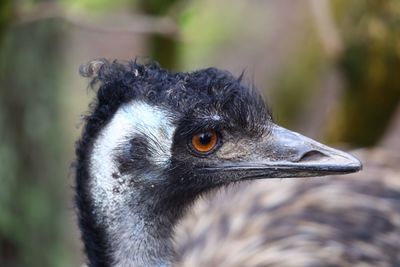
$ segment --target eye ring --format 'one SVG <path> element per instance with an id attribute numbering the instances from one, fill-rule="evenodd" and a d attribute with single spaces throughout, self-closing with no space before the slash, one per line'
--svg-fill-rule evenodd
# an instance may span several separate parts
<path id="1" fill-rule="evenodd" d="M 220 134 L 213 130 L 205 130 L 207 131 L 200 132 L 192 136 L 189 141 L 189 146 L 193 152 L 197 154 L 198 155 L 205 156 L 210 154 L 214 152 L 220 145 L 221 141 Z"/>

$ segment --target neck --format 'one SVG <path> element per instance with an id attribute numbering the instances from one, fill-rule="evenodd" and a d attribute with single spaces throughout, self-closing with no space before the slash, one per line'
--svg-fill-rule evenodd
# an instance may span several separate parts
<path id="1" fill-rule="evenodd" d="M 170 266 L 173 256 L 172 240 L 173 229 L 176 219 L 171 215 L 164 211 L 161 213 L 155 211 L 153 206 L 156 202 L 149 199 L 142 201 L 140 197 L 131 199 L 123 203 L 115 204 L 115 206 L 101 215 L 102 221 L 99 226 L 105 229 L 106 241 L 108 245 L 105 253 L 111 255 L 112 266 Z M 136 203 L 130 205 L 127 203 Z"/>
<path id="2" fill-rule="evenodd" d="M 160 199 L 162 192 L 155 187 L 146 188 L 139 186 L 129 189 L 129 193 L 122 188 L 109 192 L 105 191 L 92 184 L 92 192 L 80 192 L 78 187 L 78 196 L 87 195 L 78 202 L 80 218 L 80 223 L 83 234 L 83 238 L 90 266 L 170 266 L 174 257 L 172 240 L 174 224 L 182 215 L 184 208 L 176 205 L 175 201 Z M 170 208 L 164 204 L 167 202 L 173 203 Z M 116 183 L 124 185 L 118 180 L 123 178 L 118 178 Z M 84 211 L 94 211 L 89 213 Z"/>

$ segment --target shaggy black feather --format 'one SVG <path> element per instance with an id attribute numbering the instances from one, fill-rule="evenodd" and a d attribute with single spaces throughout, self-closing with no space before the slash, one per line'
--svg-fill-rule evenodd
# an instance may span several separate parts
<path id="1" fill-rule="evenodd" d="M 239 131 L 248 136 L 259 136 L 268 131 L 267 126 L 272 117 L 258 92 L 251 86 L 242 85 L 243 74 L 238 78 L 233 77 L 229 72 L 219 70 L 214 67 L 188 73 L 172 73 L 159 67 L 156 63 L 141 64 L 135 61 L 126 63 L 110 62 L 103 59 L 95 73 L 83 73 L 93 78 L 91 83 L 92 87 L 98 87 L 97 96 L 91 106 L 91 112 L 85 117 L 86 122 L 81 139 L 77 142 L 76 151 L 77 160 L 76 179 L 76 201 L 80 226 L 90 266 L 110 266 L 112 257 L 106 253 L 108 244 L 106 234 L 102 228 L 96 226 L 93 217 L 94 205 L 89 193 L 89 183 L 88 164 L 90 153 L 93 143 L 100 131 L 110 120 L 121 105 L 134 100 L 141 101 L 170 110 L 177 127 L 176 135 L 185 136 L 199 131 L 203 129 L 222 127 Z M 176 180 L 190 173 L 190 167 L 177 169 L 167 171 L 166 175 L 172 177 L 160 192 L 158 201 L 165 206 L 153 206 L 159 210 L 153 212 L 172 212 L 171 217 L 178 217 L 187 203 L 193 201 L 193 196 L 217 185 L 208 185 L 206 180 L 193 183 L 189 180 L 183 182 Z M 136 151 L 127 151 L 128 155 L 119 159 L 121 172 L 128 171 L 139 166 L 138 162 L 145 165 L 142 169 L 147 167 L 145 159 L 148 154 L 146 140 L 136 139 L 131 141 L 140 144 L 134 147 L 144 148 L 139 155 L 144 155 L 143 161 L 134 162 L 135 157 L 128 157 Z M 112 177 L 117 178 L 119 174 L 115 173 Z M 172 171 L 176 171 L 175 175 L 170 175 Z M 216 124 L 215 115 L 219 118 Z M 148 193 L 155 195 L 154 190 Z"/>
<path id="2" fill-rule="evenodd" d="M 257 134 L 264 131 L 265 122 L 270 119 L 270 113 L 267 109 L 263 100 L 257 91 L 251 86 L 242 85 L 243 74 L 238 78 L 233 77 L 229 72 L 213 68 L 209 68 L 187 73 L 172 73 L 159 67 L 157 63 L 152 62 L 145 64 L 140 64 L 135 61 L 124 64 L 103 60 L 103 63 L 92 80 L 91 85 L 95 86 L 99 84 L 96 107 L 91 116 L 98 117 L 101 121 L 109 119 L 120 105 L 135 99 L 140 100 L 154 105 L 168 107 L 174 114 L 181 113 L 180 119 L 184 118 L 188 122 L 203 122 L 207 115 L 218 114 L 224 114 L 227 119 L 226 122 L 236 129 L 240 128 L 246 130 L 250 134 Z"/>

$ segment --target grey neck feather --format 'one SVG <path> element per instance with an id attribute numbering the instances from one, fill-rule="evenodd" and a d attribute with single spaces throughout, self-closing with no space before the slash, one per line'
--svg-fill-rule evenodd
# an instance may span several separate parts
<path id="1" fill-rule="evenodd" d="M 127 203 L 140 203 L 141 196 L 134 192 L 132 198 L 128 199 L 122 203 L 114 203 L 113 207 L 104 214 L 98 217 L 102 217 L 104 229 L 106 229 L 107 240 L 113 257 L 113 266 L 170 266 L 172 261 L 173 253 L 172 243 L 171 239 L 172 235 L 173 218 L 170 218 L 164 214 L 155 215 L 150 213 L 152 207 L 146 203 L 138 204 L 131 206 Z"/>

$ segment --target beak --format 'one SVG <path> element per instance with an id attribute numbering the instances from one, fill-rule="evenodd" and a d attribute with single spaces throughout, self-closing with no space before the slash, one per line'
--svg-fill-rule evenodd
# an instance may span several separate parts
<path id="1" fill-rule="evenodd" d="M 261 141 L 253 146 L 246 157 L 241 157 L 228 163 L 222 163 L 217 166 L 204 168 L 203 171 L 211 173 L 216 172 L 222 172 L 227 175 L 233 175 L 235 180 L 253 179 L 262 178 L 278 178 L 318 176 L 334 174 L 345 174 L 360 171 L 362 168 L 362 164 L 358 159 L 351 155 L 342 151 L 326 146 L 295 132 L 286 129 L 274 124 L 269 135 Z"/>

